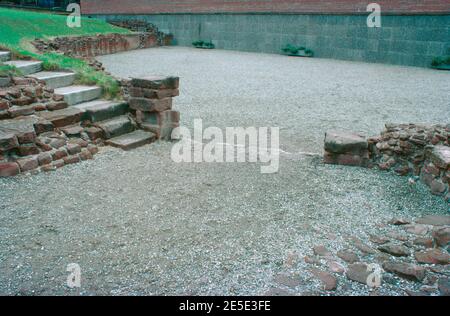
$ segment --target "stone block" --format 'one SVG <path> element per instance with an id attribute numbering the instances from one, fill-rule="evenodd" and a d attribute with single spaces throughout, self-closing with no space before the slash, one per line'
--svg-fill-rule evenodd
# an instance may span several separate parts
<path id="1" fill-rule="evenodd" d="M 368 143 L 366 139 L 360 135 L 347 132 L 335 131 L 328 131 L 325 136 L 325 150 L 329 152 L 338 154 L 357 153 L 363 152 L 368 150 Z"/>
<path id="2" fill-rule="evenodd" d="M 161 89 L 178 89 L 179 87 L 179 77 L 175 77 L 169 76 L 171 77 L 157 76 L 148 76 L 150 77 L 136 78 L 132 78 L 131 83 L 132 86 L 135 87 L 143 88 L 160 90 Z"/>
<path id="3" fill-rule="evenodd" d="M 19 164 L 20 170 L 21 172 L 25 172 L 33 170 L 39 167 L 37 156 L 33 156 L 33 157 L 26 158 L 17 160 L 18 166 Z"/>
<path id="4" fill-rule="evenodd" d="M 164 111 L 169 110 L 172 108 L 172 98 L 157 99 L 137 98 L 130 98 L 129 101 L 129 105 L 132 109 L 145 112 L 160 112 Z"/>
<path id="5" fill-rule="evenodd" d="M 18 164 L 14 162 L 0 162 L 0 177 L 6 177 L 15 176 L 19 174 L 20 173 L 20 169 Z"/>

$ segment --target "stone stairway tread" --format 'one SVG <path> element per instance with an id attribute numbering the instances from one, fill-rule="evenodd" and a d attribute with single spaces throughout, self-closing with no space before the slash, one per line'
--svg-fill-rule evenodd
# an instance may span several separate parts
<path id="1" fill-rule="evenodd" d="M 11 57 L 9 56 L 11 56 L 10 52 L 6 51 L 0 51 L 0 62 L 2 62 L 9 61 Z"/>
<path id="2" fill-rule="evenodd" d="M 82 116 L 83 112 L 78 109 L 73 107 L 69 107 L 64 109 L 52 111 L 44 112 L 38 112 L 36 115 L 40 117 L 53 123 L 54 126 L 58 128 L 76 124 L 81 121 Z"/>
<path id="3" fill-rule="evenodd" d="M 89 101 L 91 101 L 100 97 L 102 92 L 101 87 L 96 86 L 74 85 L 58 88 L 54 90 L 54 94 L 63 96 L 65 101 L 70 105 L 73 105 Z"/>
<path id="4" fill-rule="evenodd" d="M 134 126 L 130 119 L 127 115 L 122 115 L 114 118 L 96 123 L 96 125 L 104 131 L 105 137 L 106 139 L 110 139 L 134 131 Z"/>
<path id="5" fill-rule="evenodd" d="M 148 132 L 141 130 L 137 130 L 130 133 L 124 134 L 120 136 L 107 140 L 106 144 L 111 146 L 120 148 L 124 150 L 130 150 L 153 142 L 156 140 L 156 136 L 154 133 Z"/>
<path id="6" fill-rule="evenodd" d="M 27 76 L 29 77 L 36 78 L 36 79 L 44 81 L 49 88 L 55 89 L 72 85 L 75 79 L 75 73 L 69 72 L 58 72 L 46 71 L 41 71 Z"/>
<path id="7" fill-rule="evenodd" d="M 10 61 L 4 62 L 4 64 L 16 67 L 21 73 L 25 76 L 38 72 L 42 71 L 42 66 L 43 62 L 38 61 L 18 60 L 14 60 Z"/>
<path id="8" fill-rule="evenodd" d="M 81 103 L 73 106 L 83 111 L 83 119 L 88 120 L 94 123 L 110 119 L 114 117 L 122 115 L 128 112 L 129 108 L 127 102 L 122 101 L 97 100 Z"/>

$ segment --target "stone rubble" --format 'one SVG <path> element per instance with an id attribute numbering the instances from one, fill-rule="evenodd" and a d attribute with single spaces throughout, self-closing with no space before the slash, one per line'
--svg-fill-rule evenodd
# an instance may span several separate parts
<path id="1" fill-rule="evenodd" d="M 450 202 L 450 124 L 446 125 L 391 124 L 387 124 L 380 136 L 371 137 L 366 139 L 364 136 L 348 132 L 330 131 L 325 134 L 324 163 L 368 167 L 377 167 L 381 170 L 391 170 L 402 176 L 410 176 L 409 181 L 412 186 L 419 179 L 430 188 L 431 193 L 443 197 Z M 399 221 L 398 225 L 403 224 Z"/>

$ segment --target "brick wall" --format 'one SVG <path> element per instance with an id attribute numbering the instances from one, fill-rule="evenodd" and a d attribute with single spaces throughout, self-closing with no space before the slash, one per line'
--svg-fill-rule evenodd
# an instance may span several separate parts
<path id="1" fill-rule="evenodd" d="M 131 1 L 117 0 L 81 0 L 83 14 L 144 14 L 167 13 L 266 13 L 274 12 L 275 13 L 359 13 L 366 12 L 367 5 L 372 2 L 376 2 L 380 4 L 384 13 L 450 13 L 450 0 L 379 0 L 375 1 L 365 0 L 293 0 L 178 0 L 174 1 L 158 0 L 135 0 Z"/>

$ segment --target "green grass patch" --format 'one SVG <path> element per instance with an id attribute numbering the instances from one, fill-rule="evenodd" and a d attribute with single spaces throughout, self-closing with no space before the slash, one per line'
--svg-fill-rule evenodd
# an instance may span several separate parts
<path id="1" fill-rule="evenodd" d="M 21 73 L 16 67 L 7 65 L 1 65 L 0 63 L 0 77 L 17 76 L 23 75 Z"/>
<path id="2" fill-rule="evenodd" d="M 66 15 L 37 12 L 23 10 L 0 8 L 0 45 L 11 51 L 14 56 L 28 56 L 40 60 L 44 62 L 43 66 L 45 70 L 71 69 L 77 73 L 77 82 L 83 84 L 96 84 L 102 87 L 107 98 L 112 98 L 116 96 L 120 90 L 118 84 L 114 78 L 103 73 L 96 71 L 83 60 L 78 59 L 51 53 L 41 55 L 35 52 L 30 42 L 38 37 L 44 39 L 59 36 L 72 36 L 117 33 L 125 34 L 130 32 L 129 30 L 111 25 L 101 20 L 86 18 L 82 18 L 81 24 L 81 28 L 69 28 L 66 23 L 67 19 Z"/>

